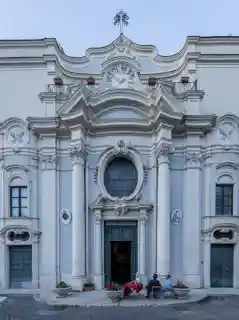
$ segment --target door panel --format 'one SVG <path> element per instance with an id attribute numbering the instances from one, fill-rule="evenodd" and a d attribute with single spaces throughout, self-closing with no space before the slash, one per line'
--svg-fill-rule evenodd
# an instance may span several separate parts
<path id="1" fill-rule="evenodd" d="M 31 282 L 32 280 L 32 247 L 30 246 L 11 246 L 13 247 L 9 247 L 9 265 L 10 287 L 14 288 L 18 288 L 22 287 L 23 283 L 26 282 Z"/>
<path id="2" fill-rule="evenodd" d="M 233 263 L 234 247 L 233 245 L 213 244 L 211 246 L 211 287 L 233 287 Z"/>

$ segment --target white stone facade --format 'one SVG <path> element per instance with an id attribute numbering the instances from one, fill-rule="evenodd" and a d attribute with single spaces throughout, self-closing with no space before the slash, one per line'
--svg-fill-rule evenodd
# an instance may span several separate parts
<path id="1" fill-rule="evenodd" d="M 136 222 L 137 236 L 131 241 L 131 256 L 135 252 L 130 268 L 131 275 L 137 272 L 144 284 L 155 271 L 161 277 L 170 272 L 174 279 L 181 279 L 192 288 L 229 285 L 239 288 L 239 169 L 239 116 L 237 100 L 239 77 L 237 70 L 239 59 L 239 37 L 188 37 L 184 47 L 178 54 L 170 57 L 160 56 L 154 46 L 137 45 L 122 35 L 106 47 L 88 49 L 84 57 L 68 57 L 53 39 L 22 41 L 0 41 L 0 93 L 1 98 L 0 149 L 0 261 L 0 288 L 19 287 L 32 287 L 52 290 L 59 281 L 64 281 L 81 290 L 85 281 L 92 280 L 98 289 L 104 288 L 106 279 L 111 281 L 112 273 L 106 258 L 111 240 L 106 240 L 105 226 L 109 223 L 121 226 Z M 122 197 L 110 193 L 106 186 L 106 169 L 112 160 L 124 158 L 131 162 L 136 170 L 137 181 L 132 192 Z M 223 263 L 215 262 L 221 251 Z M 61 80 L 61 84 L 54 84 L 55 77 Z M 122 167 L 122 182 L 125 177 Z"/>

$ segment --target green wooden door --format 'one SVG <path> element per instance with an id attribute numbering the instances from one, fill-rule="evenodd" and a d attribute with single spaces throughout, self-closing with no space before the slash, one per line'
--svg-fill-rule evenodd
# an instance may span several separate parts
<path id="1" fill-rule="evenodd" d="M 13 288 L 20 288 L 24 286 L 24 283 L 28 282 L 27 283 L 32 281 L 32 247 L 30 246 L 13 246 L 9 247 L 9 256 L 10 282 L 10 287 Z"/>
<path id="2" fill-rule="evenodd" d="M 111 241 L 130 241 L 131 247 L 131 280 L 135 279 L 137 271 L 137 222 L 116 222 L 106 221 L 104 228 L 104 266 L 105 282 L 105 286 L 111 282 Z"/>
<path id="3" fill-rule="evenodd" d="M 211 247 L 211 287 L 233 287 L 233 255 L 234 249 L 233 245 L 227 244 L 212 244 Z"/>

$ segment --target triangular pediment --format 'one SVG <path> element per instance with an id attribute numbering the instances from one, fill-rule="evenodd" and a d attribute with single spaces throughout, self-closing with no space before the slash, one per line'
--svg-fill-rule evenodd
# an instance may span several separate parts
<path id="1" fill-rule="evenodd" d="M 87 88 L 83 85 L 80 85 L 78 89 L 75 90 L 69 98 L 61 107 L 58 111 L 58 115 L 61 116 L 78 112 L 80 110 L 88 104 L 88 92 Z"/>

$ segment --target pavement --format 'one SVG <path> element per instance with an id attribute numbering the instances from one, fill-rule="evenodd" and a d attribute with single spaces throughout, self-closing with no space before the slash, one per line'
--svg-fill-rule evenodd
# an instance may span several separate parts
<path id="1" fill-rule="evenodd" d="M 108 320 L 112 319 L 119 320 L 130 320 L 135 317 L 138 320 L 144 320 L 147 316 L 152 320 L 156 319 L 165 320 L 178 320 L 182 319 L 187 320 L 229 320 L 238 320 L 239 310 L 239 296 L 229 296 L 209 297 L 199 302 L 192 302 L 185 304 L 178 304 L 162 306 L 129 307 L 126 308 L 122 307 L 93 307 L 95 306 L 86 307 L 50 306 L 34 299 L 32 295 L 23 295 L 8 295 L 0 304 L 0 320 L 35 320 L 39 319 L 48 320 L 77 320 L 81 319 L 88 320 L 97 320 L 101 319 Z"/>

